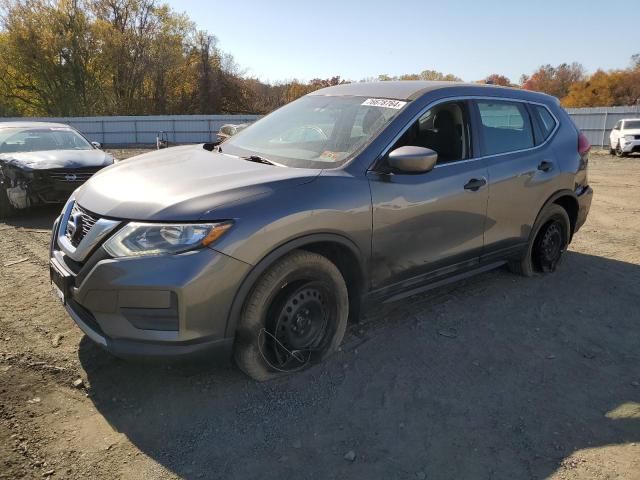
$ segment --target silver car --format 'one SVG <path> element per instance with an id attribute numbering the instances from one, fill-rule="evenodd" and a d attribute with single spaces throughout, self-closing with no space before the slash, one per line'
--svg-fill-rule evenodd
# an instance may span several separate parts
<path id="1" fill-rule="evenodd" d="M 587 175 L 589 144 L 553 97 L 527 91 L 475 84 L 404 81 L 339 85 L 316 91 L 281 108 L 220 144 L 184 146 L 153 152 L 102 170 L 73 194 L 54 225 L 51 252 L 51 280 L 68 313 L 89 338 L 119 356 L 179 355 L 214 350 L 233 353 L 238 366 L 255 379 L 264 380 L 311 366 L 331 354 L 340 345 L 349 319 L 356 320 L 361 310 L 504 265 L 525 276 L 555 271 L 570 241 L 586 219 L 592 197 Z"/>

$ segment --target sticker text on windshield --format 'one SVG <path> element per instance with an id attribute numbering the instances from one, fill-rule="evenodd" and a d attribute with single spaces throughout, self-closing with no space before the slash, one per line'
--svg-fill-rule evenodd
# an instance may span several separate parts
<path id="1" fill-rule="evenodd" d="M 360 105 L 367 106 L 372 106 L 388 108 L 396 109 L 400 109 L 405 106 L 407 102 L 403 101 L 389 99 L 373 98 L 369 98 Z"/>

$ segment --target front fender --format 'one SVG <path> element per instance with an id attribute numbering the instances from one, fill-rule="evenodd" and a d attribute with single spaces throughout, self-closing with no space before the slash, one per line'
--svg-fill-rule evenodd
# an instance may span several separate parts
<path id="1" fill-rule="evenodd" d="M 243 282 L 243 287 L 237 295 L 238 301 L 228 323 L 227 334 L 232 335 L 239 312 L 245 298 L 254 282 L 265 269 L 291 250 L 313 243 L 324 242 L 334 242 L 350 249 L 359 261 L 365 279 L 371 255 L 371 236 L 372 222 L 371 199 L 368 181 L 365 177 L 354 177 L 342 171 L 328 171 L 312 182 L 284 189 L 274 189 L 267 194 L 220 208 L 208 213 L 209 220 L 234 220 L 234 226 L 212 247 L 219 251 L 253 266 L 251 272 Z"/>

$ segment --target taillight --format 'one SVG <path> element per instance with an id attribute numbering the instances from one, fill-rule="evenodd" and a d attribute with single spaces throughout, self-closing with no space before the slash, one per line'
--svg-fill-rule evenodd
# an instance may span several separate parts
<path id="1" fill-rule="evenodd" d="M 585 135 L 581 132 L 579 132 L 578 139 L 578 152 L 581 156 L 586 154 L 590 151 L 591 147 L 591 145 L 589 141 Z"/>

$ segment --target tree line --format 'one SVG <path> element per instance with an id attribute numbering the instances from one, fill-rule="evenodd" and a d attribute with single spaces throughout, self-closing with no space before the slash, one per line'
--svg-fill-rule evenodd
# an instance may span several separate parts
<path id="1" fill-rule="evenodd" d="M 306 82 L 292 80 L 268 84 L 246 74 L 229 54 L 220 49 L 213 34 L 199 29 L 190 18 L 155 0 L 0 0 L 0 116 L 70 116 L 223 113 L 266 113 L 316 89 L 345 82 L 340 76 Z M 551 93 L 560 98 L 565 106 L 600 106 L 637 104 L 640 100 L 640 55 L 635 55 L 628 69 L 605 72 L 600 70 L 589 76 L 580 64 L 545 65 L 530 75 L 522 75 L 519 87 Z M 432 80 L 459 81 L 458 76 L 425 69 L 422 73 L 396 76 L 380 75 L 376 80 Z M 499 85 L 513 85 L 504 75 L 494 74 L 482 80 Z"/>

